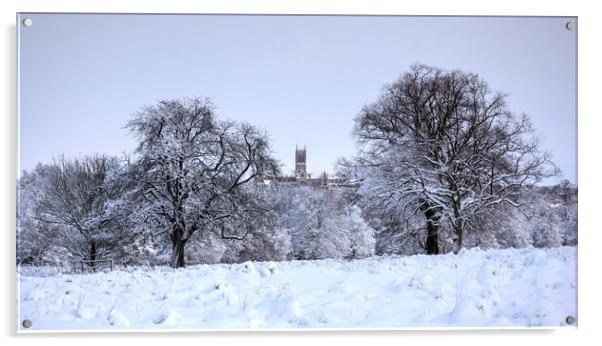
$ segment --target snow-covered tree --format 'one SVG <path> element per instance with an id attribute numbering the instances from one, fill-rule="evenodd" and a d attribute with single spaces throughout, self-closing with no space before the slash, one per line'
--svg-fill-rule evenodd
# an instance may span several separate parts
<path id="1" fill-rule="evenodd" d="M 554 247 L 564 245 L 577 245 L 577 210 L 576 206 L 577 196 L 576 188 L 567 188 L 566 182 L 557 185 L 536 187 L 526 189 L 515 198 L 521 205 L 520 209 L 507 204 L 493 206 L 485 213 L 481 213 L 473 219 L 472 224 L 474 231 L 467 234 L 465 241 L 466 247 L 495 248 L 506 248 L 511 247 L 520 248 L 528 246 L 543 247 Z"/>
<path id="2" fill-rule="evenodd" d="M 121 186 L 112 183 L 111 177 L 120 170 L 120 163 L 118 159 L 102 155 L 95 155 L 75 159 L 57 158 L 54 163 L 47 165 L 40 165 L 36 170 L 38 177 L 39 191 L 33 202 L 35 206 L 35 216 L 26 222 L 37 222 L 39 230 L 48 237 L 55 238 L 66 249 L 72 254 L 88 260 L 94 260 L 114 254 L 120 247 L 120 241 L 124 238 L 122 220 L 123 210 L 115 202 L 118 196 L 122 193 Z"/>
<path id="3" fill-rule="evenodd" d="M 282 207 L 283 218 L 282 225 L 289 230 L 295 259 L 356 258 L 369 256 L 374 254 L 375 232 L 364 220 L 358 207 L 351 204 L 344 191 L 333 189 L 332 190 L 300 186 L 285 189 Z"/>
<path id="4" fill-rule="evenodd" d="M 127 125 L 139 142 L 136 152 L 138 156 L 134 177 L 138 184 L 138 200 L 147 221 L 159 224 L 169 235 L 172 247 L 172 267 L 181 267 L 185 266 L 185 246 L 197 231 L 219 230 L 223 238 L 243 239 L 248 232 L 243 221 L 251 215 L 259 215 L 264 212 L 244 188 L 260 172 L 274 175 L 278 168 L 276 161 L 272 158 L 267 135 L 250 124 L 216 120 L 213 104 L 207 100 L 197 98 L 162 101 L 155 105 L 144 107 Z"/>
<path id="5" fill-rule="evenodd" d="M 30 172 L 24 171 L 17 184 L 17 236 L 16 243 L 17 247 L 16 251 L 17 263 L 24 264 L 35 264 L 48 263 L 56 265 L 60 263 L 62 259 L 51 256 L 50 252 L 57 252 L 51 250 L 53 247 L 53 236 L 54 232 L 51 232 L 51 226 L 42 222 L 36 213 L 38 211 L 36 207 L 41 197 L 42 189 L 42 174 L 45 169 L 44 165 L 39 164 L 35 169 Z"/>
<path id="6" fill-rule="evenodd" d="M 287 259 L 291 252 L 290 236 L 287 229 L 283 228 L 281 224 L 280 214 L 277 212 L 279 200 L 276 186 L 266 184 L 262 181 L 257 180 L 255 184 L 247 184 L 244 188 L 248 196 L 252 196 L 255 208 L 265 211 L 264 212 L 250 214 L 239 223 L 244 226 L 246 235 L 238 239 L 216 239 L 217 244 L 207 246 L 204 251 L 199 248 L 199 258 L 203 263 L 207 256 L 201 252 L 213 252 L 220 257 L 214 257 L 213 261 L 227 263 L 236 263 L 248 261 L 282 261 Z M 198 246 L 193 244 L 194 248 Z"/>
<path id="7" fill-rule="evenodd" d="M 250 193 L 254 198 L 254 202 L 267 212 L 260 215 L 255 215 L 246 222 L 249 226 L 249 233 L 245 240 L 238 242 L 238 248 L 235 256 L 230 258 L 230 261 L 244 262 L 250 260 L 259 261 L 281 261 L 286 260 L 292 251 L 291 240 L 289 232 L 282 224 L 282 215 L 278 213 L 279 193 L 277 186 L 258 183 L 245 188 L 252 190 Z"/>
<path id="8" fill-rule="evenodd" d="M 548 220 L 556 220 L 559 225 L 560 236 L 562 245 L 577 245 L 578 211 L 578 191 L 577 186 L 566 180 L 564 180 L 557 185 L 540 187 L 536 191 L 541 198 L 547 202 L 546 204 L 549 216 Z"/>
<path id="9" fill-rule="evenodd" d="M 375 254 L 375 231 L 364 219 L 360 208 L 356 205 L 346 206 L 345 212 L 342 219 L 343 223 L 341 227 L 345 229 L 349 232 L 350 246 L 350 253 L 347 257 L 354 258 L 362 258 L 372 256 Z"/>
<path id="10" fill-rule="evenodd" d="M 364 107 L 357 116 L 354 133 L 360 146 L 360 152 L 353 164 L 357 167 L 364 185 L 364 196 L 386 207 L 391 204 L 408 215 L 423 214 L 427 225 L 426 252 L 432 254 L 439 253 L 438 241 L 439 227 L 442 222 L 448 222 L 453 232 L 453 250 L 456 254 L 463 245 L 464 231 L 471 228 L 475 216 L 486 212 L 495 205 L 508 204 L 520 206 L 515 197 L 518 192 L 557 172 L 548 155 L 538 151 L 531 124 L 526 114 L 516 115 L 508 109 L 505 94 L 491 92 L 487 84 L 475 74 L 456 70 L 448 71 L 423 65 L 414 65 L 394 83 L 386 86 L 378 101 Z"/>

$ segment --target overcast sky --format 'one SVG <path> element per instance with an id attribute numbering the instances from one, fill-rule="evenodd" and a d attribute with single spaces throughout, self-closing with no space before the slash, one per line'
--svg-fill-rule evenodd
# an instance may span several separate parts
<path id="1" fill-rule="evenodd" d="M 20 118 L 20 169 L 30 170 L 39 162 L 50 162 L 54 156 L 63 153 L 69 156 L 100 152 L 114 154 L 132 151 L 136 143 L 123 126 L 134 112 L 161 99 L 202 96 L 211 98 L 217 106 L 217 115 L 222 119 L 245 120 L 264 128 L 269 132 L 274 150 L 287 172 L 294 170 L 294 147 L 306 145 L 308 172 L 332 171 L 336 158 L 353 155 L 355 146 L 351 134 L 353 118 L 363 105 L 376 100 L 384 84 L 391 82 L 416 62 L 444 68 L 455 68 L 477 73 L 495 90 L 507 92 L 511 111 L 530 114 L 535 125 L 542 149 L 551 152 L 566 179 L 576 182 L 576 30 L 567 30 L 565 24 L 573 18 L 287 16 L 163 15 L 89 15 L 29 14 L 20 17 L 33 19 L 32 27 L 19 26 Z"/>

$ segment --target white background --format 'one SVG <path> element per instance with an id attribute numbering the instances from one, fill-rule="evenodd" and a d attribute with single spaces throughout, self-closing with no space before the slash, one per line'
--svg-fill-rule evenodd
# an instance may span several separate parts
<path id="1" fill-rule="evenodd" d="M 2 25 L 0 104 L 2 111 L 0 127 L 0 142 L 2 159 L 0 184 L 1 192 L 0 207 L 2 227 L 2 313 L 0 327 L 4 344 L 69 345 L 103 345 L 126 342 L 142 342 L 146 345 L 184 344 L 255 345 L 302 345 L 322 343 L 349 345 L 403 344 L 422 345 L 434 344 L 491 345 L 525 344 L 552 345 L 575 345 L 589 343 L 600 343 L 602 314 L 600 300 L 602 294 L 599 245 L 601 228 L 598 222 L 600 211 L 596 196 L 602 196 L 599 177 L 602 172 L 599 166 L 602 131 L 600 124 L 601 110 L 598 101 L 602 98 L 601 73 L 602 11 L 597 10 L 595 1 L 534 1 L 516 0 L 476 1 L 414 0 L 410 2 L 376 0 L 362 1 L 350 0 L 292 1 L 245 0 L 234 1 L 93 0 L 84 1 L 2 0 L 0 4 L 0 18 Z M 15 12 L 128 12 L 163 13 L 167 12 L 214 13 L 284 13 L 444 15 L 536 15 L 579 16 L 579 113 L 578 139 L 579 155 L 578 178 L 580 190 L 579 231 L 579 328 L 575 330 L 463 331 L 459 330 L 441 331 L 301 332 L 176 333 L 80 334 L 73 335 L 57 334 L 15 335 L 15 190 L 16 168 L 16 67 Z"/>

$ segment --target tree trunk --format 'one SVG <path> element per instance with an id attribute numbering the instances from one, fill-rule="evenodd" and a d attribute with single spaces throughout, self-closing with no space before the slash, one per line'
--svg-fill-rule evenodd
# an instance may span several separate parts
<path id="1" fill-rule="evenodd" d="M 187 240 L 183 239 L 183 231 L 179 229 L 175 229 L 171 236 L 172 240 L 172 262 L 171 266 L 174 268 L 181 268 L 185 267 L 185 247 Z"/>
<path id="2" fill-rule="evenodd" d="M 96 264 L 94 261 L 96 260 L 97 254 L 97 245 L 96 241 L 91 241 L 90 244 L 90 260 L 93 262 L 90 262 L 90 266 L 92 267 L 95 272 L 96 270 Z"/>
<path id="3" fill-rule="evenodd" d="M 458 254 L 462 247 L 463 229 L 464 224 L 461 215 L 461 205 L 460 198 L 456 198 L 453 204 L 453 210 L 455 219 L 453 224 L 454 232 L 452 250 L 454 254 Z"/>
<path id="4" fill-rule="evenodd" d="M 463 223 L 459 220 L 455 222 L 454 227 L 454 236 L 453 241 L 452 250 L 454 254 L 458 254 L 461 249 L 463 245 Z"/>
<path id="5" fill-rule="evenodd" d="M 436 213 L 436 212 L 431 209 L 425 209 L 425 215 L 427 219 L 427 237 L 425 247 L 426 253 L 430 255 L 434 255 L 439 254 L 438 239 L 439 218 Z"/>
<path id="6" fill-rule="evenodd" d="M 181 268 L 185 267 L 185 253 L 184 251 L 186 242 L 182 240 L 181 239 L 178 243 L 174 244 L 173 248 L 172 267 L 175 268 Z"/>

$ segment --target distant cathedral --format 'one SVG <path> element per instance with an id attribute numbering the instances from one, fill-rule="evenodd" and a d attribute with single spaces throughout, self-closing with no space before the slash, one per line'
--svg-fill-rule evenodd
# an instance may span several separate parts
<path id="1" fill-rule="evenodd" d="M 330 177 L 326 171 L 322 172 L 319 178 L 312 178 L 311 174 L 307 172 L 307 152 L 306 147 L 300 148 L 296 145 L 295 152 L 295 168 L 293 176 L 282 176 L 274 178 L 269 178 L 263 177 L 263 181 L 274 181 L 281 183 L 299 185 L 306 185 L 325 188 L 338 186 L 340 187 L 352 185 L 346 184 L 339 177 Z"/>
<path id="2" fill-rule="evenodd" d="M 306 161 L 306 150 L 305 145 L 302 150 L 296 147 L 295 152 L 295 177 L 298 181 L 302 182 L 306 182 L 308 178 L 307 172 Z"/>

